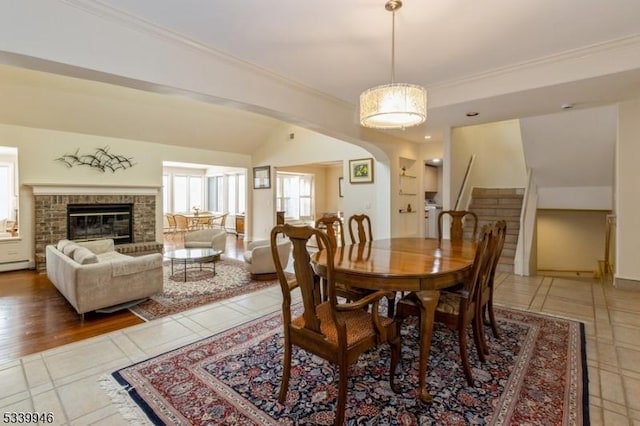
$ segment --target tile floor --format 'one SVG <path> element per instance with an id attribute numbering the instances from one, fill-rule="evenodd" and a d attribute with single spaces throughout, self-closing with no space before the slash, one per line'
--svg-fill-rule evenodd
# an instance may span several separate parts
<path id="1" fill-rule="evenodd" d="M 0 406 L 3 412 L 54 412 L 55 424 L 80 425 L 92 424 L 111 425 L 127 424 L 100 385 L 98 380 L 102 375 L 280 309 L 280 294 L 278 286 L 262 291 L 228 300 L 180 314 L 10 361 L 0 365 Z M 640 309 L 640 292 L 620 291 L 609 285 L 581 278 L 521 277 L 502 273 L 497 279 L 496 304 L 584 321 L 586 328 L 591 421 L 593 425 L 640 425 Z"/>

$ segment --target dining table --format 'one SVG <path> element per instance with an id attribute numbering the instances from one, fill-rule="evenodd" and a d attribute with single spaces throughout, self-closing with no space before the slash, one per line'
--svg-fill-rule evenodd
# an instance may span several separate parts
<path id="1" fill-rule="evenodd" d="M 197 213 L 187 213 L 181 214 L 186 217 L 188 221 L 190 229 L 196 229 L 200 228 L 203 224 L 205 222 L 209 223 L 213 220 L 218 219 L 216 218 L 222 217 L 222 214 L 215 213 L 209 212 L 201 212 Z"/>
<path id="2" fill-rule="evenodd" d="M 430 238 L 420 238 L 407 237 L 376 240 L 337 247 L 334 254 L 334 281 L 350 286 L 368 289 L 407 292 L 416 292 L 420 310 L 419 390 L 418 395 L 421 401 L 429 403 L 433 400 L 427 388 L 426 377 L 436 308 L 441 290 L 455 285 L 466 279 L 473 265 L 476 243 L 471 241 L 455 242 Z M 326 277 L 326 250 L 319 250 L 310 257 L 315 273 L 322 277 Z"/>

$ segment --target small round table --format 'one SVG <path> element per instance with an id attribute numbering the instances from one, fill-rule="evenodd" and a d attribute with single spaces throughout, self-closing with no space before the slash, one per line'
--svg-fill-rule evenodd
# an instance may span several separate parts
<path id="1" fill-rule="evenodd" d="M 185 248 L 181 249 L 169 251 L 164 254 L 165 257 L 171 259 L 171 275 L 174 276 L 174 262 L 182 263 L 184 272 L 184 280 L 186 283 L 187 271 L 187 265 L 190 263 L 198 263 L 201 271 L 203 268 L 203 263 L 211 262 L 213 266 L 212 267 L 213 275 L 216 276 L 215 262 L 219 260 L 222 253 L 222 251 L 211 248 Z"/>

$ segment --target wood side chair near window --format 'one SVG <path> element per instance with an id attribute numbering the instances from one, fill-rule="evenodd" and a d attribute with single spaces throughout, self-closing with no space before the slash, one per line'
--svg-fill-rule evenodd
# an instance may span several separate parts
<path id="1" fill-rule="evenodd" d="M 369 217 L 365 214 L 353 214 L 348 220 L 348 226 L 350 238 L 352 244 L 365 242 L 373 240 L 372 233 L 371 221 Z M 355 226 L 355 234 L 354 231 L 354 224 Z"/>
<path id="2" fill-rule="evenodd" d="M 373 240 L 371 221 L 369 216 L 365 214 L 353 214 L 348 220 L 348 226 L 350 238 L 352 244 L 369 242 Z M 396 292 L 393 292 L 391 296 L 387 300 L 388 317 L 393 317 L 395 312 L 395 306 Z M 354 225 L 355 227 L 355 233 L 354 230 Z"/>
<path id="3" fill-rule="evenodd" d="M 394 375 L 400 356 L 400 340 L 394 321 L 379 314 L 379 302 L 389 292 L 377 291 L 367 294 L 364 298 L 344 304 L 338 303 L 333 262 L 334 247 L 327 234 L 309 226 L 295 226 L 284 224 L 273 228 L 270 239 L 274 261 L 283 296 L 282 309 L 285 343 L 284 362 L 281 385 L 278 399 L 281 404 L 286 404 L 289 381 L 291 373 L 293 344 L 338 366 L 339 373 L 338 388 L 338 399 L 334 424 L 340 426 L 344 423 L 349 366 L 357 360 L 361 354 L 369 349 L 388 342 L 391 347 L 389 379 L 391 389 L 397 392 Z M 312 269 L 307 243 L 313 236 L 329 254 L 325 276 L 327 296 L 321 295 L 317 276 Z M 292 242 L 295 276 L 295 280 L 287 279 L 277 248 L 277 243 L 282 235 Z M 292 311 L 292 291 L 298 288 L 302 297 L 302 311 L 300 315 Z"/>
<path id="4" fill-rule="evenodd" d="M 327 240 L 333 249 L 345 246 L 345 234 L 342 220 L 337 215 L 327 215 L 319 218 L 315 221 L 315 228 L 318 229 L 327 236 Z M 348 300 L 357 300 L 365 296 L 371 291 L 351 286 L 347 286 L 341 283 L 337 283 L 335 284 L 337 295 Z M 316 241 L 319 249 L 323 249 L 322 240 Z"/>

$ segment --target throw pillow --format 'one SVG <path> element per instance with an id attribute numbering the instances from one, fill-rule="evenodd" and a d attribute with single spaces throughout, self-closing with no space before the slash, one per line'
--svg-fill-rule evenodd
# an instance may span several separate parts
<path id="1" fill-rule="evenodd" d="M 88 249 L 84 247 L 78 247 L 73 253 L 73 259 L 77 262 L 83 265 L 98 263 L 98 259 L 96 255 Z"/>
<path id="2" fill-rule="evenodd" d="M 79 248 L 80 246 L 72 242 L 69 244 L 67 244 L 63 246 L 62 252 L 67 256 L 71 258 L 73 258 L 73 257 L 75 250 Z"/>
<path id="3" fill-rule="evenodd" d="M 63 239 L 63 240 L 58 241 L 57 246 L 56 246 L 59 251 L 63 251 L 64 247 L 69 245 L 70 244 L 74 244 L 73 242 L 67 239 Z"/>

